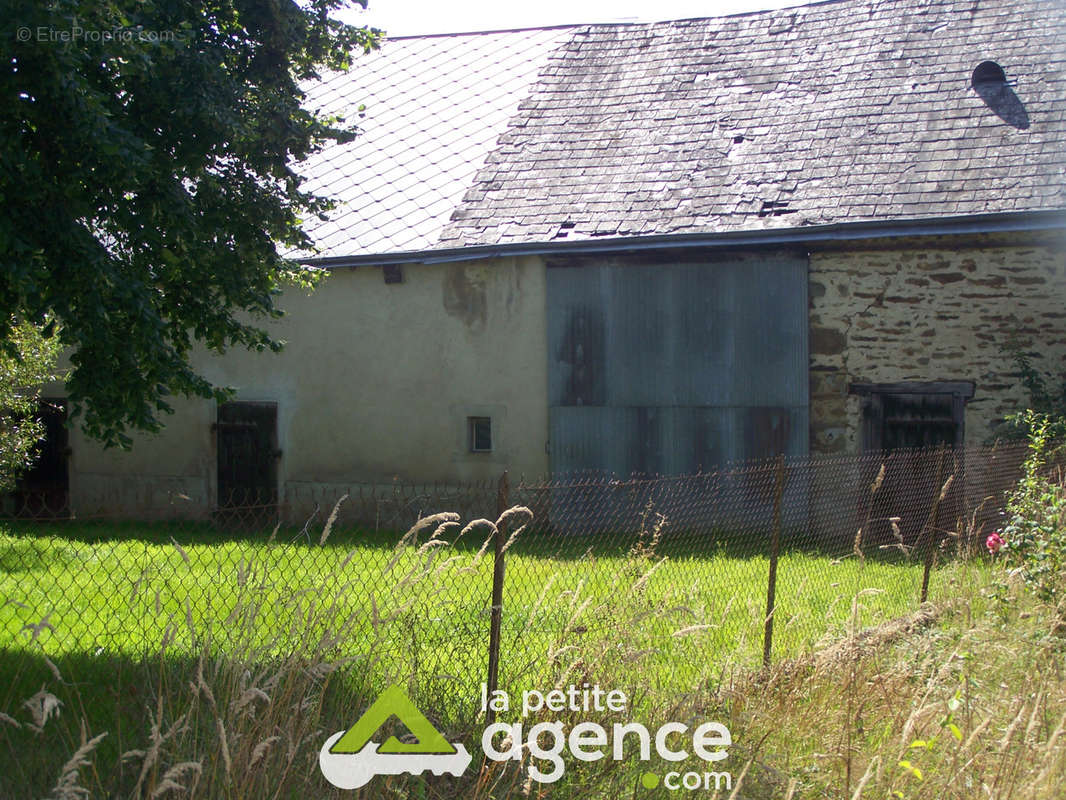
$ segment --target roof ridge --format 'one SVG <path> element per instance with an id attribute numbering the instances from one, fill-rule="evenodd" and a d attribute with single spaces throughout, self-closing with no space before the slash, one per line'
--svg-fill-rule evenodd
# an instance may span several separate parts
<path id="1" fill-rule="evenodd" d="M 565 24 L 493 29 L 487 30 L 459 31 L 436 33 L 389 36 L 386 31 L 385 41 L 398 41 L 418 39 L 448 38 L 513 33 L 573 29 L 598 25 L 602 23 L 567 23 Z M 838 2 L 842 0 L 828 0 L 832 2 Z M 621 22 L 617 25 L 631 24 Z"/>
<path id="2" fill-rule="evenodd" d="M 868 0 L 796 0 L 790 5 L 786 5 L 721 14 L 709 14 L 645 20 L 588 21 L 577 23 L 562 23 L 553 25 L 529 26 L 483 30 L 459 31 L 389 36 L 386 31 L 386 41 L 472 36 L 511 33 L 586 28 L 632 27 L 666 25 L 681 22 L 691 22 L 770 15 L 802 8 L 813 8 L 836 4 L 853 4 L 872 1 Z M 903 2 L 903 0 L 872 0 L 875 3 Z"/>

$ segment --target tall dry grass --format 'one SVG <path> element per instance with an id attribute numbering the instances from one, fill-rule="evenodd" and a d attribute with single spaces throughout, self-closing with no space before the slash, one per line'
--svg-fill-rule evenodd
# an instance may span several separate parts
<path id="1" fill-rule="evenodd" d="M 952 576 L 959 594 L 948 603 L 927 606 L 909 618 L 868 631 L 854 630 L 844 639 L 801 660 L 780 665 L 769 672 L 743 675 L 730 688 L 734 706 L 743 714 L 748 738 L 765 737 L 763 761 L 788 778 L 785 797 L 1019 798 L 1046 800 L 1061 797 L 1066 770 L 1066 678 L 1063 671 L 1064 641 L 1052 632 L 1055 610 L 1017 587 L 1006 607 L 989 597 L 999 578 L 989 571 L 985 585 L 960 585 L 974 574 L 960 569 Z"/>

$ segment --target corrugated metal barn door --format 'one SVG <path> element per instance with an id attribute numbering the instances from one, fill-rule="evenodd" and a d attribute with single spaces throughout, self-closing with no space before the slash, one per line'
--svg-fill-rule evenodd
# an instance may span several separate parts
<path id="1" fill-rule="evenodd" d="M 723 462 L 778 454 L 805 455 L 808 439 L 807 262 L 802 256 L 741 256 L 703 263 L 611 264 L 549 267 L 547 277 L 551 470 L 557 474 L 583 470 L 602 470 L 620 474 L 681 474 L 711 468 Z"/>

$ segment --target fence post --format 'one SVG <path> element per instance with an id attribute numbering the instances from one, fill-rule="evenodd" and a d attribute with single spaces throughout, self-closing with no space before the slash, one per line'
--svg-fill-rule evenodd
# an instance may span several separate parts
<path id="1" fill-rule="evenodd" d="M 497 528 L 494 545 L 494 565 L 491 595 L 490 626 L 487 685 L 487 696 L 490 700 L 498 687 L 498 679 L 504 578 L 505 574 L 505 558 L 503 550 L 506 539 L 506 523 L 500 523 Z M 499 479 L 497 495 L 497 521 L 509 507 L 509 481 L 506 469 Z M 486 708 L 486 724 L 491 725 L 495 720 L 496 714 L 490 703 Z"/>
<path id="2" fill-rule="evenodd" d="M 941 446 L 938 450 L 938 456 L 936 478 L 934 486 L 935 495 L 932 509 L 923 531 L 924 535 L 925 560 L 922 584 L 920 594 L 920 604 L 925 603 L 927 599 L 932 565 L 935 552 L 936 529 L 938 524 L 939 508 L 944 496 L 943 487 L 943 473 L 945 450 Z"/>
<path id="3" fill-rule="evenodd" d="M 781 530 L 781 510 L 785 478 L 785 457 L 782 453 L 777 459 L 772 532 L 769 557 L 770 561 L 768 582 L 764 637 L 763 662 L 764 666 L 770 666 L 773 632 L 773 619 L 775 611 L 776 582 Z"/>

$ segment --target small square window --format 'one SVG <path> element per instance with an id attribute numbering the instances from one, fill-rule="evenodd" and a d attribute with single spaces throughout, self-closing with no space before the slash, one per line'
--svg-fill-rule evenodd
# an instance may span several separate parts
<path id="1" fill-rule="evenodd" d="M 469 448 L 471 452 L 492 452 L 492 440 L 491 417 L 467 417 Z"/>
<path id="2" fill-rule="evenodd" d="M 384 264 L 383 269 L 384 282 L 387 284 L 398 284 L 403 282 L 403 274 L 401 265 L 397 264 Z"/>

